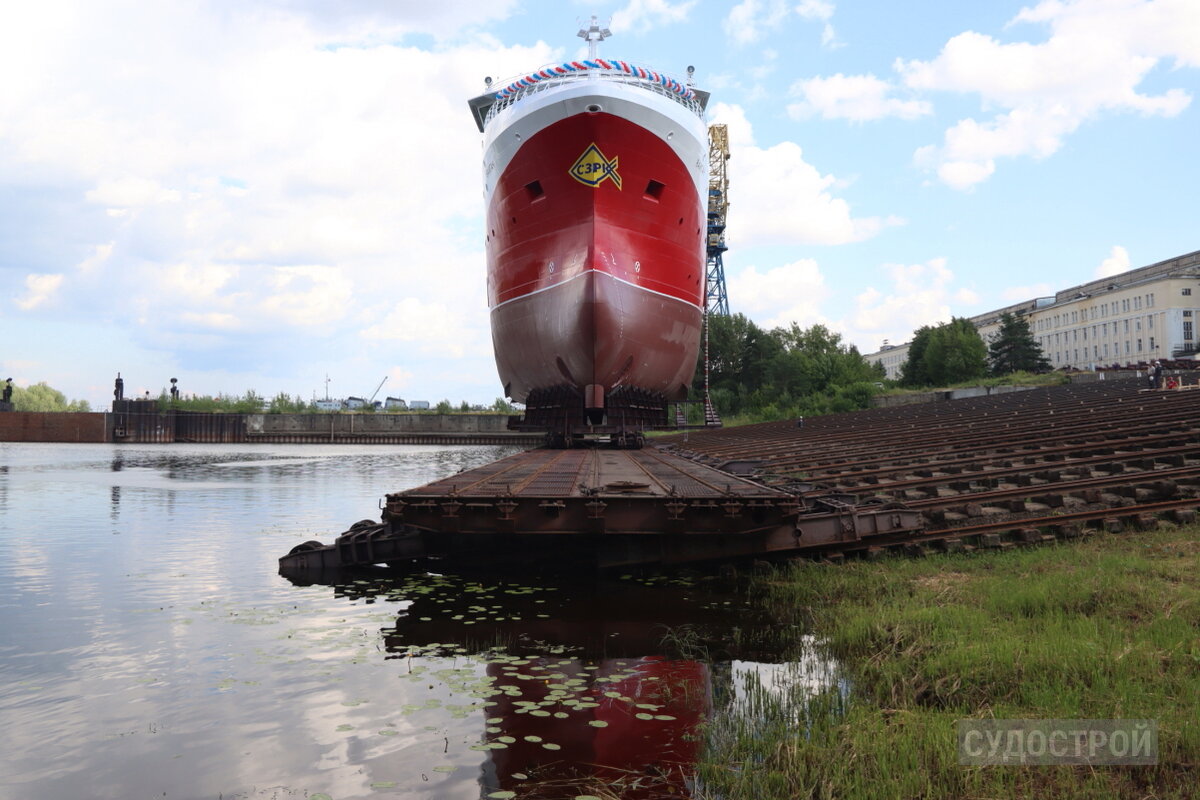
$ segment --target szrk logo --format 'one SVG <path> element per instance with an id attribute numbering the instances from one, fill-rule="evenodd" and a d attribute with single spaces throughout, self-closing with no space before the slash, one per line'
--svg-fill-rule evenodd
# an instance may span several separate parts
<path id="1" fill-rule="evenodd" d="M 580 182 L 593 187 L 597 187 L 605 180 L 611 180 L 618 190 L 621 189 L 621 179 L 617 171 L 619 157 L 614 157 L 610 162 L 593 142 L 568 170 L 571 176 Z"/>

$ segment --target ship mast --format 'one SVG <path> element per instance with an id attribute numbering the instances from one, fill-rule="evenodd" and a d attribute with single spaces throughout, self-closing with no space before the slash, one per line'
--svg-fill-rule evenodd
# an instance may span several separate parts
<path id="1" fill-rule="evenodd" d="M 580 29 L 577 36 L 586 40 L 589 48 L 588 59 L 595 59 L 598 55 L 598 46 L 599 42 L 611 36 L 610 30 L 599 26 L 597 17 L 592 15 L 590 25 L 587 29 Z"/>

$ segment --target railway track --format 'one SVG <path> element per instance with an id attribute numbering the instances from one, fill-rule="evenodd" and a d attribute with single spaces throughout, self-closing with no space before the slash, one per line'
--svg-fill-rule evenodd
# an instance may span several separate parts
<path id="1" fill-rule="evenodd" d="M 1101 532 L 1116 533 L 1153 530 L 1159 527 L 1164 518 L 1179 524 L 1190 524 L 1196 521 L 1200 499 L 1187 498 L 1174 500 L 1071 512 L 909 533 L 881 535 L 856 544 L 835 544 L 812 549 L 810 554 L 834 560 L 850 557 L 872 558 L 886 552 L 915 556 L 922 556 L 934 552 L 967 552 L 978 549 L 1002 549 L 1071 540 Z"/>
<path id="2" fill-rule="evenodd" d="M 854 496 L 867 507 L 900 507 L 921 513 L 922 532 L 897 532 L 859 543 L 836 543 L 810 548 L 819 555 L 870 554 L 881 550 L 951 549 L 1018 545 L 1073 537 L 1094 529 L 1145 528 L 1164 515 L 1175 521 L 1191 521 L 1200 505 L 1200 392 L 1196 388 L 1148 393 L 1136 381 L 1115 381 L 1087 385 L 1054 387 L 965 400 L 843 414 L 806 420 L 802 428 L 790 421 L 672 436 L 659 443 L 701 463 L 726 465 L 765 484 L 807 497 L 835 491 Z"/>

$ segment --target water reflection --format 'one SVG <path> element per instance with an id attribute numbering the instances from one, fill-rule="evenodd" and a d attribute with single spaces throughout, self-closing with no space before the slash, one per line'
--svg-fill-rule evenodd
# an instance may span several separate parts
<path id="1" fill-rule="evenodd" d="M 325 539 L 351 521 L 376 515 L 379 497 L 506 456 L 512 449 L 491 447 L 18 445 L 0 442 L 0 674 L 0 794 L 52 800 L 87 798 L 302 798 L 323 794 L 338 800 L 375 800 L 386 797 L 476 800 L 495 792 L 519 791 L 521 797 L 606 796 L 595 786 L 628 787 L 630 797 L 687 792 L 686 767 L 702 746 L 695 724 L 737 709 L 749 669 L 780 660 L 771 647 L 772 624 L 759 623 L 744 593 L 700 576 L 561 581 L 524 575 L 518 582 L 453 576 L 347 576 L 333 585 L 296 585 L 277 575 L 278 557 L 304 538 Z"/>
<path id="2" fill-rule="evenodd" d="M 806 665 L 778 664 L 778 654 L 762 649 L 772 636 L 745 636 L 743 631 L 770 629 L 737 584 L 703 576 L 550 579 L 536 577 L 520 583 L 478 576 L 418 575 L 401 578 L 361 575 L 331 583 L 334 595 L 354 602 L 393 603 L 399 606 L 394 625 L 380 629 L 380 639 L 390 658 L 399 660 L 431 690 L 443 683 L 456 702 L 441 707 L 473 713 L 480 729 L 460 740 L 468 750 L 485 754 L 478 771 L 481 797 L 512 791 L 520 798 L 553 798 L 607 793 L 630 799 L 690 796 L 690 775 L 704 745 L 704 724 L 717 708 L 739 715 L 750 710 L 747 687 L 758 680 L 783 692 L 783 678 L 798 669 L 812 680 L 788 684 L 787 691 L 817 691 L 837 680 L 832 663 L 815 655 Z M 452 737 L 447 736 L 447 758 L 454 762 Z"/>

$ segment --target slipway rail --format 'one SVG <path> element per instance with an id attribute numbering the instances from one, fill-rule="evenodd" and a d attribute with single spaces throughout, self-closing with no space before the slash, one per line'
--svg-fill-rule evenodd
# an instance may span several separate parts
<path id="1" fill-rule="evenodd" d="M 643 450 L 582 449 L 530 451 L 383 498 L 381 521 L 363 520 L 328 545 L 306 541 L 280 560 L 282 570 L 305 572 L 371 564 L 410 566 L 448 561 L 486 565 L 543 563 L 608 567 L 779 555 L 837 558 L 893 551 L 912 552 L 1015 546 L 1074 538 L 1094 530 L 1149 529 L 1163 521 L 1191 522 L 1200 506 L 1200 390 L 1144 391 L 1135 381 L 1062 386 L 976 399 L 836 415 L 805 420 L 666 436 Z"/>

